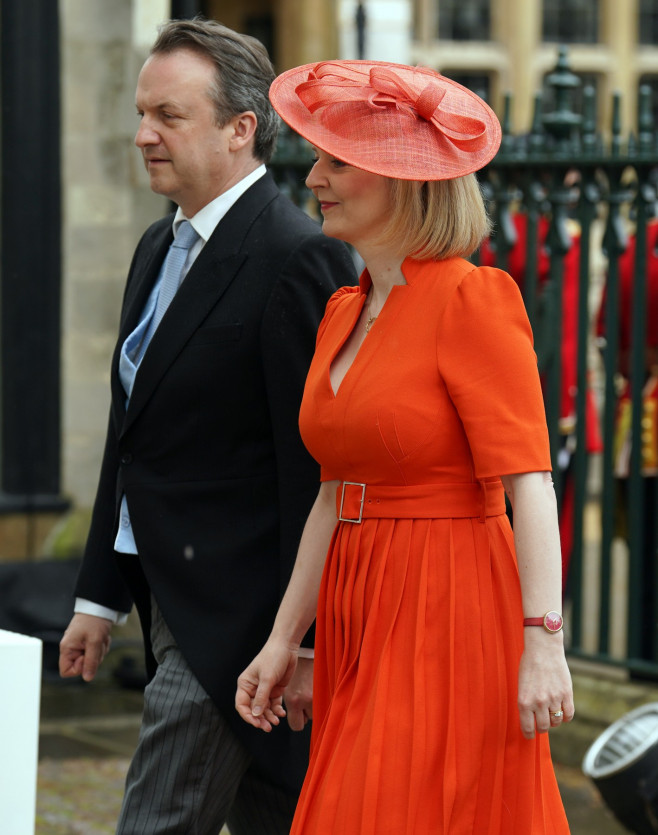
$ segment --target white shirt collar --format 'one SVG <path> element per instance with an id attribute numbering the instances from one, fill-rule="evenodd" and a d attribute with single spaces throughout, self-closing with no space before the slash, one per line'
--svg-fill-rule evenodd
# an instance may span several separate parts
<path id="1" fill-rule="evenodd" d="M 262 164 L 227 191 L 223 193 L 206 205 L 191 218 L 186 218 L 180 207 L 177 210 L 173 222 L 174 235 L 180 223 L 184 220 L 188 219 L 205 244 L 213 233 L 216 227 L 230 209 L 245 192 L 249 188 L 266 173 L 266 166 Z"/>

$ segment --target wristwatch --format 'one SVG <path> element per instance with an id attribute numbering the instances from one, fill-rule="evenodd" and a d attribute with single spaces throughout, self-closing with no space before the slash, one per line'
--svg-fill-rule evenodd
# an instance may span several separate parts
<path id="1" fill-rule="evenodd" d="M 523 623 L 524 626 L 542 626 L 548 633 L 558 633 L 563 627 L 563 618 L 557 611 L 548 611 L 543 617 L 531 618 L 524 618 Z"/>

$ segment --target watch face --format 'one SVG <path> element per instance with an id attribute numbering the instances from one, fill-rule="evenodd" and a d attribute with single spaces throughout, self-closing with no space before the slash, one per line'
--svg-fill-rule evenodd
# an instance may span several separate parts
<path id="1" fill-rule="evenodd" d="M 557 611 L 549 611 L 544 618 L 544 628 L 549 632 L 554 633 L 560 631 L 563 625 L 563 618 Z"/>

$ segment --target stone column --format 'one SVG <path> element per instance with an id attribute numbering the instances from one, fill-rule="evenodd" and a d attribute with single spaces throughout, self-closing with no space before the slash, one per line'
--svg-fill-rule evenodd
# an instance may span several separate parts
<path id="1" fill-rule="evenodd" d="M 280 72 L 297 65 L 330 59 L 337 57 L 336 21 L 336 0 L 280 0 L 275 6 L 275 30 L 277 65 L 276 71 Z"/>
<path id="2" fill-rule="evenodd" d="M 612 94 L 618 90 L 623 91 L 621 110 L 622 134 L 626 134 L 629 130 L 637 131 L 637 85 L 638 79 L 636 69 L 637 22 L 639 14 L 639 0 L 627 0 L 623 3 L 613 0 L 605 0 L 601 5 L 600 43 L 609 44 L 610 54 L 609 72 L 604 74 L 602 88 L 599 92 L 599 118 L 607 128 L 610 124 L 612 113 Z"/>
<path id="3" fill-rule="evenodd" d="M 541 4 L 522 0 L 503 0 L 492 7 L 494 15 L 492 37 L 503 45 L 507 58 L 506 67 L 501 76 L 497 100 L 508 91 L 513 91 L 513 132 L 521 132 L 529 130 L 532 120 L 534 95 L 542 86 L 541 68 L 537 63 L 538 46 L 541 42 Z"/>

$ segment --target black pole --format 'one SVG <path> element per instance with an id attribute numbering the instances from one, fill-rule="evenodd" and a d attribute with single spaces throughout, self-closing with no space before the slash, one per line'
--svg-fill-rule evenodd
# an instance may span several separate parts
<path id="1" fill-rule="evenodd" d="M 171 0 L 171 18 L 181 20 L 194 18 L 194 17 L 201 12 L 199 0 Z"/>
<path id="2" fill-rule="evenodd" d="M 60 509 L 66 506 L 60 497 L 60 338 L 61 228 L 59 49 L 58 3 L 48 0 L 1 0 L 0 57 L 1 150 L 0 258 L 0 512 Z"/>
<path id="3" fill-rule="evenodd" d="M 363 2 L 358 2 L 356 12 L 357 43 L 358 59 L 362 61 L 365 57 L 365 46 L 366 16 L 365 8 Z"/>

